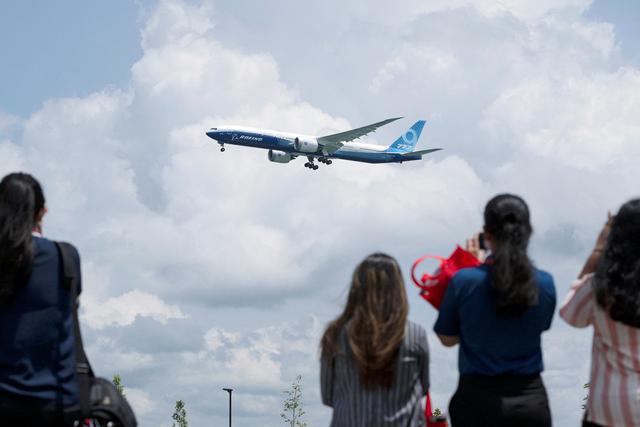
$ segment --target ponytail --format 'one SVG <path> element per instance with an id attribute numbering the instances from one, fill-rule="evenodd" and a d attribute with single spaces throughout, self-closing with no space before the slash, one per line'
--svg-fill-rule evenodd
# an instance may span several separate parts
<path id="1" fill-rule="evenodd" d="M 527 253 L 528 244 L 532 229 L 530 222 L 528 208 L 523 199 L 515 195 L 503 194 L 495 197 L 488 202 L 484 212 L 485 229 L 493 238 L 493 249 L 492 287 L 494 293 L 496 310 L 499 314 L 517 316 L 522 314 L 538 303 L 538 289 L 535 279 L 534 267 Z"/>

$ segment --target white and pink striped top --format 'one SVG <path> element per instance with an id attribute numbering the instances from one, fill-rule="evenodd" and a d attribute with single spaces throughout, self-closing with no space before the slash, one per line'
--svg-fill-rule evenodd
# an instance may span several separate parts
<path id="1" fill-rule="evenodd" d="M 571 325 L 581 328 L 593 325 L 594 329 L 589 396 L 587 404 L 588 421 L 605 426 L 614 427 L 640 426 L 640 330 L 612 320 L 607 313 L 597 303 L 592 289 L 593 275 L 589 274 L 574 282 L 560 310 L 560 316 Z"/>

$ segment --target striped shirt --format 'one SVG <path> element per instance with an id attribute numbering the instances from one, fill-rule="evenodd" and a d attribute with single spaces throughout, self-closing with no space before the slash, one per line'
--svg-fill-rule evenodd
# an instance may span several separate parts
<path id="1" fill-rule="evenodd" d="M 606 311 L 597 304 L 593 290 L 593 275 L 589 274 L 574 282 L 560 310 L 560 316 L 571 325 L 581 328 L 592 325 L 594 329 L 589 395 L 587 405 L 587 416 L 589 421 L 605 426 L 614 427 L 640 426 L 640 329 L 629 326 L 611 319 Z"/>
<path id="2" fill-rule="evenodd" d="M 333 407 L 332 427 L 413 427 L 425 425 L 424 411 L 420 402 L 427 392 L 429 381 L 428 365 L 429 359 L 426 331 L 420 326 L 408 320 L 404 340 L 400 347 L 391 388 L 368 390 L 362 386 L 357 365 L 349 348 L 346 331 L 340 331 L 339 340 L 340 354 L 335 355 L 331 361 L 321 360 L 321 395 L 324 404 Z"/>

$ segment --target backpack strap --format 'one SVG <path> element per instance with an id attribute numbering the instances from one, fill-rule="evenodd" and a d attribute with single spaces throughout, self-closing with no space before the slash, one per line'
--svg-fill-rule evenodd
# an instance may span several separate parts
<path id="1" fill-rule="evenodd" d="M 71 244 L 64 242 L 55 242 L 59 252 L 63 274 L 63 283 L 65 287 L 69 292 L 72 311 L 73 321 L 74 344 L 76 364 L 76 377 L 78 386 L 80 407 L 80 412 L 83 419 L 90 416 L 91 403 L 90 400 L 90 390 L 91 380 L 94 376 L 91 366 L 84 350 L 78 316 L 79 276 L 79 267 L 76 262 L 76 250 Z"/>

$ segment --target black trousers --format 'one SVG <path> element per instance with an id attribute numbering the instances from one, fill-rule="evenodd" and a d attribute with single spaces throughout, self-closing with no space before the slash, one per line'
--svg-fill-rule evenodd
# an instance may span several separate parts
<path id="1" fill-rule="evenodd" d="M 68 427 L 72 426 L 74 421 L 79 419 L 79 412 L 75 411 L 65 410 L 56 408 L 54 404 L 37 399 L 0 392 L 0 426 L 23 427 Z"/>
<path id="2" fill-rule="evenodd" d="M 449 407 L 450 416 L 453 427 L 548 427 L 552 425 L 549 405 L 545 388 L 540 375 L 527 376 L 503 375 L 494 377 L 478 375 L 461 375 L 458 388 L 451 400 Z"/>

